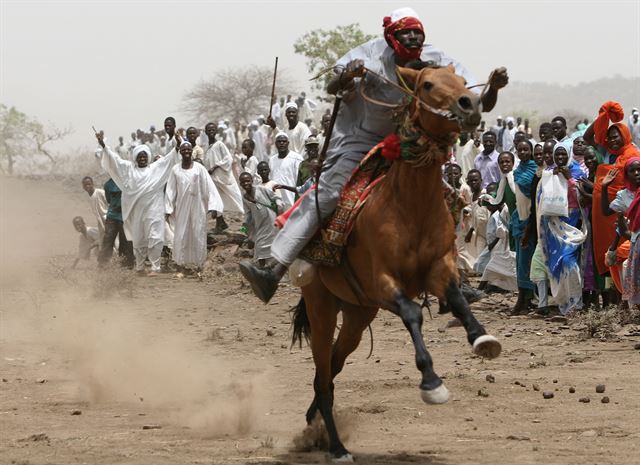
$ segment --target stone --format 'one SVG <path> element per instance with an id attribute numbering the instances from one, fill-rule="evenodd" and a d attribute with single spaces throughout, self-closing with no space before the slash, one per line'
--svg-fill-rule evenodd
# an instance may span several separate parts
<path id="1" fill-rule="evenodd" d="M 481 388 L 480 390 L 479 388 L 477 395 L 481 397 L 489 397 L 489 394 L 487 390 L 483 388 Z"/>
<path id="2" fill-rule="evenodd" d="M 534 391 L 540 391 L 540 389 L 539 385 L 534 383 L 532 387 Z"/>
<path id="3" fill-rule="evenodd" d="M 579 399 L 579 402 L 584 403 L 588 403 L 590 402 L 590 398 L 588 397 L 583 397 Z"/>
<path id="4" fill-rule="evenodd" d="M 487 374 L 485 378 L 489 383 L 495 383 L 495 377 L 491 374 Z"/>
<path id="5" fill-rule="evenodd" d="M 596 393 L 604 393 L 605 391 L 605 385 L 603 384 L 597 384 L 595 388 Z"/>
<path id="6" fill-rule="evenodd" d="M 543 394 L 543 398 L 546 399 L 550 399 L 554 398 L 554 392 L 550 391 L 544 391 Z"/>
<path id="7" fill-rule="evenodd" d="M 575 387 L 570 387 L 569 389 L 569 393 L 575 393 L 576 391 Z"/>
<path id="8" fill-rule="evenodd" d="M 71 415 L 75 416 L 83 414 L 81 410 L 73 410 L 71 413 Z"/>
<path id="9" fill-rule="evenodd" d="M 142 429 L 145 430 L 160 429 L 163 428 L 159 425 L 143 425 Z"/>
<path id="10" fill-rule="evenodd" d="M 593 437 L 597 436 L 597 432 L 594 430 L 589 430 L 582 432 L 580 435 L 580 437 Z"/>
<path id="11" fill-rule="evenodd" d="M 611 401 L 610 400 L 608 396 L 603 396 L 601 400 L 601 403 L 606 404 L 607 404 Z"/>

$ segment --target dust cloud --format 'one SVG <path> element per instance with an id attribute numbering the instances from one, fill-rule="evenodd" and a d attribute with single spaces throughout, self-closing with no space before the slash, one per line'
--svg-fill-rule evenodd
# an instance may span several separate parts
<path id="1" fill-rule="evenodd" d="M 81 192 L 67 192 L 49 184 L 26 180 L 2 179 L 1 211 L 3 220 L 0 232 L 0 347 L 6 358 L 7 348 L 25 348 L 31 358 L 55 360 L 65 368 L 48 374 L 52 379 L 71 380 L 68 397 L 94 405 L 106 405 L 117 410 L 119 404 L 154 411 L 154 416 L 169 423 L 191 428 L 197 436 L 244 435 L 256 428 L 264 418 L 265 398 L 260 388 L 262 375 L 244 374 L 229 363 L 213 355 L 194 334 L 175 334 L 150 313 L 140 312 L 140 307 L 157 305 L 157 301 L 139 295 L 134 299 L 114 297 L 110 299 L 96 298 L 95 287 L 99 274 L 91 270 L 71 273 L 67 268 L 76 249 L 77 237 L 71 225 L 71 218 L 78 214 L 91 218 Z"/>

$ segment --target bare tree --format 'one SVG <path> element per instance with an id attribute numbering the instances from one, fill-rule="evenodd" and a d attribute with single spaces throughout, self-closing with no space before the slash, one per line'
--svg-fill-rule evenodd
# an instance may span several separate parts
<path id="1" fill-rule="evenodd" d="M 257 114 L 268 114 L 273 76 L 273 70 L 267 67 L 249 66 L 248 67 L 228 69 L 216 72 L 210 79 L 199 81 L 185 97 L 180 110 L 190 117 L 195 123 L 202 125 L 208 122 L 228 118 L 232 121 L 242 121 L 247 122 L 255 118 Z M 276 95 L 291 88 L 293 82 L 284 76 L 285 72 L 279 70 L 276 86 Z"/>

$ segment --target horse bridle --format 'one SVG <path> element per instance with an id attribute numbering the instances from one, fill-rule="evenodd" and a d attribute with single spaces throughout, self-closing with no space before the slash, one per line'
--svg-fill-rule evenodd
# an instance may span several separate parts
<path id="1" fill-rule="evenodd" d="M 395 88 L 399 90 L 412 99 L 420 106 L 431 113 L 451 121 L 456 121 L 459 126 L 461 126 L 461 118 L 452 111 L 434 107 L 426 102 L 418 96 L 417 89 L 418 79 L 411 90 L 400 74 L 396 73 L 402 85 L 397 84 L 384 76 L 368 68 L 364 67 L 365 73 L 370 73 Z M 389 108 L 399 108 L 400 105 L 381 101 L 368 96 L 364 93 L 364 86 L 360 85 L 360 93 L 362 98 L 371 103 Z M 480 96 L 481 101 L 484 96 L 493 75 L 492 73 L 487 82 L 466 87 L 468 90 L 480 86 L 484 86 Z"/>

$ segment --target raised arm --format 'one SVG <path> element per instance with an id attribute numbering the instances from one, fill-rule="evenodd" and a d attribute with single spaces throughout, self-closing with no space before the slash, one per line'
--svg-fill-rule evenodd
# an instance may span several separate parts
<path id="1" fill-rule="evenodd" d="M 95 134 L 99 144 L 103 149 L 103 153 L 101 159 L 101 165 L 107 172 L 122 191 L 125 184 L 132 166 L 132 162 L 121 158 L 113 151 L 105 145 L 102 134 Z"/>
<path id="2" fill-rule="evenodd" d="M 603 179 L 602 184 L 601 207 L 602 214 L 605 216 L 609 216 L 614 214 L 616 212 L 610 208 L 610 204 L 608 192 L 609 185 L 612 183 L 618 173 L 618 169 L 614 168 L 615 169 L 610 170 Z"/>
<path id="3" fill-rule="evenodd" d="M 491 75 L 489 82 L 489 86 L 482 99 L 482 112 L 490 112 L 495 106 L 497 99 L 499 89 L 504 88 L 508 83 L 509 79 L 506 67 L 501 67 L 496 69 L 495 69 Z"/>

